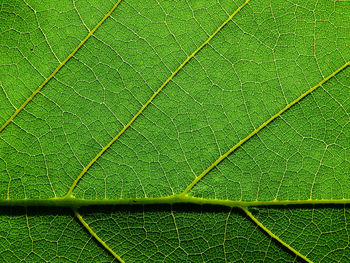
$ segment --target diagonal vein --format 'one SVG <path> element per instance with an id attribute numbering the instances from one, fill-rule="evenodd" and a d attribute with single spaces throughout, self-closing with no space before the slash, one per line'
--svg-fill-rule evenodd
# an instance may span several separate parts
<path id="1" fill-rule="evenodd" d="M 94 238 L 107 250 L 121 263 L 125 263 L 125 261 L 118 255 L 102 240 L 92 229 L 89 225 L 83 218 L 78 211 L 74 210 L 73 211 L 75 215 L 81 223 Z"/>
<path id="2" fill-rule="evenodd" d="M 266 233 L 272 238 L 282 245 L 290 251 L 307 262 L 312 263 L 312 261 L 295 249 L 286 243 L 281 239 L 277 236 L 270 230 L 261 223 L 246 207 L 240 207 L 250 219 Z"/>
<path id="3" fill-rule="evenodd" d="M 242 5 L 229 16 L 205 42 L 204 42 L 189 56 L 186 59 L 170 76 L 154 93 L 150 98 L 140 109 L 134 116 L 112 140 L 104 147 L 102 149 L 90 162 L 82 171 L 73 183 L 66 195 L 66 196 L 70 196 L 75 188 L 79 181 L 84 175 L 88 170 L 105 151 L 125 132 L 153 100 L 162 90 L 174 77 L 203 47 L 207 45 L 212 38 L 236 15 L 245 5 L 247 5 L 250 0 L 246 0 Z"/>
<path id="4" fill-rule="evenodd" d="M 42 89 L 56 74 L 75 54 L 84 44 L 95 32 L 102 24 L 112 13 L 114 11 L 121 1 L 122 0 L 118 0 L 118 1 L 111 9 L 103 18 L 87 35 L 79 44 L 67 57 L 67 58 L 62 61 L 56 69 L 52 72 L 50 76 L 46 78 L 44 82 L 34 91 L 20 107 L 16 109 L 16 110 L 10 118 L 2 125 L 0 129 L 0 134 L 13 120 L 24 108 Z"/>
<path id="5" fill-rule="evenodd" d="M 241 140 L 230 149 L 226 153 L 222 155 L 205 170 L 190 183 L 180 195 L 185 195 L 207 174 L 234 151 L 246 142 L 252 137 L 274 120 L 294 105 L 296 104 L 308 95 L 321 86 L 330 79 L 350 65 L 350 61 L 339 68 L 316 85 L 305 92 L 297 98 L 288 104 L 282 109 L 263 123 L 256 129 L 243 139 Z"/>

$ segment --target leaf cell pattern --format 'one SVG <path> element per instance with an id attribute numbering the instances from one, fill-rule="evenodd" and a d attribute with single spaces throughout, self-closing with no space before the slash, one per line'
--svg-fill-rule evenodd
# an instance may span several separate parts
<path id="1" fill-rule="evenodd" d="M 312 1 L 170 1 L 51 1 L 45 5 L 40 1 L 12 1 L 2 0 L 0 12 L 0 204 L 3 208 L 0 217 L 0 256 L 4 262 L 159 262 L 350 262 L 349 235 L 350 122 L 349 79 L 350 51 L 350 1 Z"/>

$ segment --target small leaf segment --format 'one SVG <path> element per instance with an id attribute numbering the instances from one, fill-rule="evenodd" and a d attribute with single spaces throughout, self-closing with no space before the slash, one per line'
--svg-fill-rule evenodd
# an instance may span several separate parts
<path id="1" fill-rule="evenodd" d="M 32 93 L 20 107 L 16 109 L 16 110 L 13 114 L 0 128 L 0 134 L 13 120 L 23 109 L 42 89 L 56 74 L 77 52 L 94 33 L 113 12 L 117 7 L 120 4 L 121 0 L 118 0 L 117 2 L 112 8 L 103 18 L 87 35 L 79 44 L 58 66 L 51 74 L 50 76 L 46 78 L 44 82 Z"/>
<path id="2" fill-rule="evenodd" d="M 307 262 L 312 263 L 312 261 L 289 245 L 282 240 L 267 228 L 255 217 L 254 216 L 246 207 L 241 207 L 241 208 L 250 219 L 266 233 L 272 238 L 274 239 L 285 247 L 289 250 L 291 251 L 299 257 L 306 261 Z"/>
<path id="3" fill-rule="evenodd" d="M 208 173 L 222 161 L 238 148 L 243 145 L 247 141 L 270 123 L 280 116 L 291 107 L 299 102 L 315 90 L 323 85 L 323 84 L 350 65 L 350 61 L 349 61 L 335 71 L 333 73 L 326 77 L 316 85 L 311 88 L 302 94 L 297 98 L 288 104 L 286 106 L 263 123 L 256 129 L 226 152 L 226 153 L 222 155 L 204 171 L 189 184 L 183 192 L 183 194 L 186 194 Z"/>
<path id="4" fill-rule="evenodd" d="M 82 217 L 78 211 L 74 210 L 73 211 L 75 215 L 81 223 L 95 239 L 108 251 L 121 263 L 125 263 L 125 261 L 118 255 L 102 240 L 92 229 L 89 225 Z"/>
<path id="5" fill-rule="evenodd" d="M 106 150 L 124 133 L 141 114 L 154 99 L 163 89 L 174 77 L 201 49 L 208 44 L 211 39 L 239 12 L 242 8 L 248 4 L 250 0 L 246 0 L 242 5 L 227 18 L 207 40 L 203 43 L 189 56 L 186 59 L 170 76 L 158 89 L 133 117 L 108 144 L 101 149 L 101 150 L 90 162 L 82 171 L 73 183 L 68 192 L 67 196 L 71 195 L 76 186 L 80 180 L 88 170 Z"/>

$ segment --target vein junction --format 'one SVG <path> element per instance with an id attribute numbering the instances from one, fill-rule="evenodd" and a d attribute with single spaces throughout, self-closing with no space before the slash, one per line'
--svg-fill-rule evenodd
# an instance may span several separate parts
<path id="1" fill-rule="evenodd" d="M 24 199 L 12 200 L 10 199 L 0 200 L 0 206 L 49 206 L 68 207 L 73 208 L 75 214 L 78 219 L 90 233 L 99 242 L 121 262 L 125 262 L 103 241 L 97 235 L 85 221 L 76 209 L 83 206 L 98 205 L 143 205 L 166 204 L 188 203 L 200 205 L 215 205 L 241 208 L 246 214 L 250 218 L 261 228 L 272 237 L 300 257 L 309 262 L 309 260 L 297 251 L 292 248 L 281 240 L 265 227 L 249 212 L 248 207 L 255 206 L 264 206 L 303 205 L 332 204 L 350 204 L 350 199 L 344 199 L 334 200 L 330 199 L 316 200 L 289 200 L 251 201 L 239 201 L 201 198 L 190 196 L 187 193 L 207 174 L 223 160 L 233 152 L 275 119 L 290 108 L 345 68 L 350 65 L 350 62 L 348 62 L 316 85 L 308 90 L 286 106 L 262 124 L 220 157 L 189 184 L 182 193 L 164 197 L 110 199 L 98 200 L 91 200 L 76 198 L 71 194 L 79 181 L 87 171 L 106 150 L 120 137 L 161 91 L 185 65 L 189 61 L 243 8 L 250 0 L 246 0 L 200 47 L 199 47 L 182 63 L 162 85 L 142 107 L 123 129 L 107 144 L 83 170 L 79 175 L 64 197 L 44 199 Z M 62 62 L 44 82 L 25 102 L 10 118 L 0 129 L 0 133 L 40 91 L 79 49 L 114 10 L 120 2 L 120 0 L 110 11 L 67 58 Z"/>
<path id="2" fill-rule="evenodd" d="M 207 174 L 215 167 L 233 152 L 261 130 L 274 120 L 280 116 L 286 111 L 293 106 L 299 102 L 308 95 L 321 86 L 330 79 L 350 65 L 350 61 L 349 61 L 321 81 L 317 84 L 302 94 L 297 98 L 291 102 L 286 105 L 286 106 L 263 123 L 256 129 L 243 139 L 236 144 L 224 154 L 222 155 L 204 171 L 190 183 L 182 193 L 182 194 L 186 194 Z"/>
<path id="3" fill-rule="evenodd" d="M 162 90 L 174 77 L 201 49 L 208 44 L 211 39 L 241 10 L 244 6 L 248 4 L 250 0 L 247 0 L 227 18 L 207 40 L 203 43 L 189 56 L 185 60 L 170 76 L 158 89 L 133 117 L 120 131 L 107 145 L 103 147 L 99 153 L 92 159 L 88 165 L 84 167 L 84 168 L 73 183 L 68 192 L 65 196 L 70 196 L 80 180 L 89 169 L 106 150 L 125 132 L 142 113 L 147 107 Z"/>

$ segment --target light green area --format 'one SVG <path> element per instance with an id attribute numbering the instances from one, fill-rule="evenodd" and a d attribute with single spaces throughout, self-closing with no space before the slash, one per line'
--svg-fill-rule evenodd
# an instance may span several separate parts
<path id="1" fill-rule="evenodd" d="M 250 1 L 216 35 L 212 35 L 237 8 L 242 5 L 243 1 L 122 1 L 112 13 L 42 89 L 0 133 L 0 206 L 20 205 L 28 208 L 0 208 L 0 261 L 59 262 L 110 262 L 114 259 L 80 224 L 69 209 L 50 208 L 46 206 L 125 205 L 81 208 L 79 211 L 91 229 L 126 262 L 291 262 L 302 261 L 283 245 L 281 240 L 313 262 L 349 262 L 348 207 L 336 206 L 350 202 L 350 66 L 344 69 L 278 117 L 237 149 L 206 175 L 188 192 L 189 196 L 178 196 L 191 182 L 221 156 L 287 105 L 350 61 L 350 1 Z M 16 1 L 2 0 L 0 4 L 0 127 L 4 124 L 26 100 L 69 55 L 116 3 L 108 1 Z M 133 117 L 154 93 L 193 52 L 210 37 L 210 41 L 191 60 L 187 62 L 133 123 L 93 164 L 82 177 L 73 192 L 74 197 L 62 199 L 82 171 Z M 238 206 L 248 206 L 253 215 L 280 240 L 273 239 L 242 212 Z M 303 206 L 260 207 L 277 204 L 297 204 Z M 148 205 L 132 207 L 133 203 Z M 197 206 L 208 203 L 215 206 Z"/>

